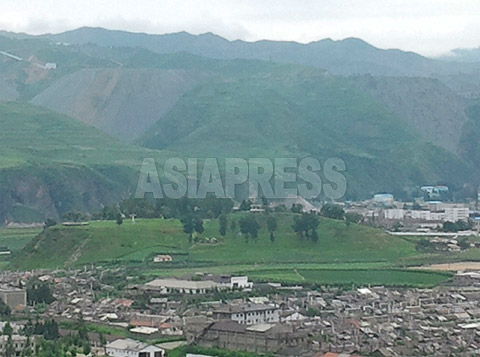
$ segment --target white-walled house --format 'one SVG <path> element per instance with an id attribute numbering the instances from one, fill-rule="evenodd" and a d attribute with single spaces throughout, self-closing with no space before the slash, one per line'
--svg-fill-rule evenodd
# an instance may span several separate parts
<path id="1" fill-rule="evenodd" d="M 173 261 L 173 259 L 171 255 L 157 255 L 153 258 L 153 262 L 156 263 L 169 262 Z"/>
<path id="2" fill-rule="evenodd" d="M 449 208 L 445 208 L 445 220 L 451 222 L 464 221 L 468 221 L 470 212 L 468 207 L 447 207 Z"/>
<path id="3" fill-rule="evenodd" d="M 221 307 L 214 311 L 214 317 L 218 320 L 229 320 L 237 322 L 241 324 L 250 325 L 256 324 L 275 323 L 280 321 L 279 313 L 279 309 L 275 306 L 263 304 L 256 304 L 246 303 L 248 304 L 234 305 L 229 305 Z"/>
<path id="4" fill-rule="evenodd" d="M 384 218 L 390 220 L 403 220 L 405 216 L 406 211 L 402 209 L 388 209 L 384 210 Z"/>
<path id="5" fill-rule="evenodd" d="M 162 348 L 155 346 L 151 345 L 131 339 L 118 339 L 106 345 L 106 352 L 107 356 L 114 357 L 165 357 L 165 352 Z"/>
<path id="6" fill-rule="evenodd" d="M 246 276 L 233 276 L 235 277 L 231 277 L 230 280 L 229 287 L 232 289 L 236 288 L 243 289 L 253 288 L 253 283 L 248 281 L 248 277 Z"/>

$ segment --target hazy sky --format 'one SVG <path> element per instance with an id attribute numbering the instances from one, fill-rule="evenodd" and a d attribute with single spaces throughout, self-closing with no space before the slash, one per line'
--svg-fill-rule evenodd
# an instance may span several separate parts
<path id="1" fill-rule="evenodd" d="M 163 33 L 186 31 L 196 34 L 207 32 L 213 32 L 229 39 L 241 39 L 251 41 L 260 39 L 289 40 L 308 42 L 325 38 L 340 39 L 348 37 L 359 37 L 380 48 L 397 48 L 414 51 L 427 55 L 437 55 L 459 47 L 480 47 L 480 0 L 327 0 L 136 0 L 0 0 L 0 29 L 37 34 L 49 32 L 59 32 L 83 26 L 94 26 L 138 32 Z"/>

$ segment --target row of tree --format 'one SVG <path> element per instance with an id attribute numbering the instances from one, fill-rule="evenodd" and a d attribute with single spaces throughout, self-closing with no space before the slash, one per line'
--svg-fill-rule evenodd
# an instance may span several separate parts
<path id="1" fill-rule="evenodd" d="M 266 228 L 270 235 L 270 240 L 275 243 L 275 232 L 277 228 L 277 222 L 275 217 L 268 209 L 264 215 L 260 215 L 251 213 L 243 217 L 238 221 L 238 225 L 241 233 L 247 242 L 252 239 L 256 242 L 261 226 L 257 217 L 262 217 L 266 222 Z M 293 205 L 291 211 L 298 214 L 294 218 L 293 231 L 302 239 L 309 239 L 315 242 L 318 241 L 318 235 L 319 215 L 313 212 L 309 213 L 303 212 L 303 207 L 300 205 Z M 184 210 L 185 214 L 180 219 L 183 225 L 184 232 L 188 234 L 191 241 L 193 234 L 201 234 L 204 230 L 201 211 L 197 207 L 187 206 L 189 210 Z M 346 213 L 341 206 L 331 204 L 327 204 L 322 207 L 320 215 L 328 218 L 345 221 L 347 225 L 354 223 L 359 223 L 364 219 L 361 215 L 353 213 Z M 218 217 L 219 225 L 219 233 L 222 237 L 226 236 L 228 229 L 228 212 L 222 212 Z M 251 201 L 247 200 L 240 205 L 240 210 L 247 211 L 251 208 Z M 237 221 L 232 220 L 230 226 L 231 231 L 234 233 L 237 228 Z"/>

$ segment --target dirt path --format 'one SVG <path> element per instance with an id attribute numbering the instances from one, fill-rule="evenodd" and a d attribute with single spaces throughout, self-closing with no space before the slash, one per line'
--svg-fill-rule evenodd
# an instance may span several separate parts
<path id="1" fill-rule="evenodd" d="M 304 277 L 300 274 L 296 268 L 294 270 L 295 274 L 301 278 L 303 282 L 304 280 L 305 282 L 305 277 Z"/>
<path id="2" fill-rule="evenodd" d="M 70 257 L 65 263 L 66 266 L 72 265 L 79 259 L 83 252 L 84 251 L 82 251 L 86 244 L 89 239 L 90 238 L 86 238 L 75 250 L 73 254 Z"/>
<path id="3" fill-rule="evenodd" d="M 421 269 L 435 270 L 442 271 L 457 271 L 476 270 L 480 270 L 480 262 L 454 262 L 456 263 L 451 263 L 435 264 L 426 266 L 418 267 Z"/>

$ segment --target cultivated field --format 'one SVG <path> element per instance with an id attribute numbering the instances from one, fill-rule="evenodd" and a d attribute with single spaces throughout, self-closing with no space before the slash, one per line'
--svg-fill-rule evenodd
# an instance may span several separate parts
<path id="1" fill-rule="evenodd" d="M 10 251 L 11 255 L 5 255 L 0 256 L 0 268 L 5 268 L 8 264 L 12 254 L 14 256 L 19 252 L 38 235 L 42 230 L 38 228 L 0 228 L 0 247 L 2 251 Z"/>
<path id="2" fill-rule="evenodd" d="M 425 269 L 439 271 L 457 271 L 480 270 L 480 262 L 466 261 L 468 262 L 458 262 L 448 263 L 436 264 L 428 265 L 421 268 Z"/>

